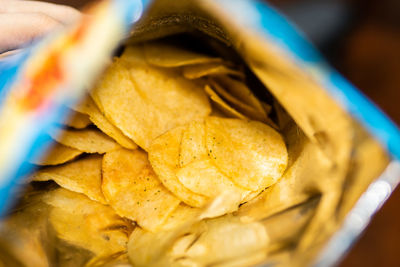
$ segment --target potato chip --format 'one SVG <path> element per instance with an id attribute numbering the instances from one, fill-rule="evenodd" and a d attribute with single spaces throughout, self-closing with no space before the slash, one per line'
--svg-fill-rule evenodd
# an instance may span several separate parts
<path id="1" fill-rule="evenodd" d="M 195 208 L 191 208 L 186 205 L 182 204 L 178 207 L 170 217 L 167 223 L 163 226 L 163 230 L 155 233 L 149 232 L 137 227 L 132 233 L 129 239 L 128 248 L 128 255 L 133 266 L 180 266 L 177 261 L 188 256 L 187 251 L 199 238 L 204 233 L 208 230 L 207 223 L 201 218 L 207 218 L 207 214 L 212 213 L 212 209 L 218 206 L 225 199 L 219 197 L 203 209 Z M 264 241 L 265 235 L 263 227 L 260 232 L 260 247 L 264 247 L 265 243 Z M 239 218 L 233 218 L 240 224 L 254 228 L 262 224 L 253 225 L 241 223 Z M 222 224 L 232 219 L 229 216 L 227 220 L 224 215 L 217 220 L 223 220 Z M 250 251 L 254 250 L 253 246 Z M 238 244 L 239 240 L 235 243 Z"/>
<path id="2" fill-rule="evenodd" d="M 122 59 L 115 62 L 108 70 L 99 84 L 91 93 L 94 100 L 98 106 L 111 121 L 115 125 L 127 136 L 131 138 L 137 144 L 147 151 L 151 143 L 156 137 L 177 126 L 182 125 L 191 121 L 202 119 L 210 113 L 211 109 L 207 98 L 201 87 L 197 84 L 182 77 L 174 71 L 157 69 L 144 64 L 134 64 L 128 70 Z"/>
<path id="3" fill-rule="evenodd" d="M 101 184 L 102 180 L 101 173 L 102 156 L 98 155 L 87 155 L 89 156 L 58 166 L 53 166 L 44 168 L 39 170 L 32 175 L 33 181 L 46 181 L 53 180 L 62 187 L 63 187 L 74 192 L 82 193 L 91 199 L 99 202 L 105 204 L 106 202 L 101 189 Z"/>
<path id="4" fill-rule="evenodd" d="M 126 217 L 137 222 L 142 227 L 150 231 L 156 231 L 166 220 L 169 216 L 178 206 L 180 202 L 176 197 L 163 186 L 156 176 L 150 165 L 145 152 L 138 150 L 132 151 L 124 149 L 120 149 L 108 153 L 104 156 L 103 165 L 103 181 L 102 188 L 105 196 L 108 202 L 120 216 Z"/>
<path id="5" fill-rule="evenodd" d="M 223 113 L 230 117 L 232 117 L 242 119 L 246 119 L 248 118 L 230 106 L 208 85 L 205 86 L 205 91 L 210 98 L 218 107 Z"/>
<path id="6" fill-rule="evenodd" d="M 217 76 L 213 79 L 218 83 L 224 88 L 234 97 L 237 99 L 241 100 L 241 101 L 249 106 L 253 107 L 257 111 L 266 115 L 266 113 L 259 99 L 257 98 L 246 84 L 240 81 L 235 80 L 227 76 Z"/>
<path id="7" fill-rule="evenodd" d="M 177 171 L 177 176 L 180 182 L 186 187 L 192 191 L 201 195 L 207 196 L 212 198 L 217 196 L 224 191 L 228 191 L 238 195 L 239 204 L 250 191 L 240 188 L 236 185 L 219 171 L 210 159 L 210 154 L 207 150 L 205 141 L 206 135 L 204 122 L 194 122 L 187 125 L 182 136 L 180 158 L 180 164 L 181 168 Z M 213 187 L 213 191 L 209 189 Z"/>
<path id="8" fill-rule="evenodd" d="M 167 266 L 170 264 L 161 264 L 160 261 L 165 251 L 170 243 L 173 242 L 174 234 L 172 231 L 163 231 L 154 233 L 142 229 L 137 226 L 132 233 L 129 238 L 128 249 L 128 255 L 131 262 L 133 266 Z"/>
<path id="9" fill-rule="evenodd" d="M 111 208 L 89 199 L 84 195 L 61 188 L 47 193 L 44 197 L 44 201 L 53 207 L 50 213 L 49 220 L 55 230 L 60 238 L 65 240 L 76 246 L 83 247 L 91 251 L 96 255 L 107 255 L 126 250 L 128 236 L 133 228 L 132 223 L 119 217 Z"/>
<path id="10" fill-rule="evenodd" d="M 13 211 L 8 214 L 2 219 L 0 232 L 2 245 L 1 246 L 1 266 L 49 266 L 49 260 L 46 256 L 46 243 L 51 242 L 54 237 L 53 235 L 47 233 L 48 229 L 48 215 L 50 211 L 50 207 L 41 201 L 41 195 L 36 192 L 28 191 L 19 202 L 16 211 Z M 11 252 L 18 257 L 18 264 L 14 261 L 8 262 L 4 262 L 4 256 Z"/>
<path id="11" fill-rule="evenodd" d="M 174 242 L 172 247 L 170 248 L 171 252 L 170 252 L 173 257 L 176 258 L 184 257 L 187 255 L 185 255 L 188 248 L 189 247 L 194 243 L 199 236 L 197 233 L 188 233 L 181 236 Z"/>
<path id="12" fill-rule="evenodd" d="M 287 165 L 288 156 L 285 144 L 280 134 L 270 127 L 262 123 L 254 121 L 247 121 L 214 117 L 209 117 L 205 119 L 206 129 L 206 144 L 212 160 L 219 170 L 229 178 L 236 184 L 244 188 L 254 191 L 261 190 L 275 183 L 282 175 Z"/>
<path id="13" fill-rule="evenodd" d="M 192 227 L 193 224 L 199 220 L 199 214 L 201 213 L 201 209 L 196 208 L 192 208 L 184 204 L 180 204 L 179 206 L 167 220 L 160 231 L 155 232 L 150 232 L 137 227 L 132 233 L 129 239 L 128 248 L 128 254 L 131 263 L 135 266 L 167 266 L 170 265 L 162 260 L 165 253 L 178 237 L 186 232 L 188 228 Z M 178 245 L 174 245 L 175 249 Z"/>
<path id="14" fill-rule="evenodd" d="M 216 93 L 220 95 L 220 96 L 234 107 L 240 112 L 249 118 L 260 121 L 265 122 L 267 121 L 267 114 L 264 108 L 263 107 L 261 111 L 243 102 L 243 100 L 240 100 L 234 96 L 229 92 L 226 90 L 216 82 L 211 79 L 209 81 Z M 261 102 L 257 102 L 260 103 L 262 107 Z"/>
<path id="15" fill-rule="evenodd" d="M 147 62 L 155 66 L 162 67 L 178 67 L 187 65 L 198 64 L 210 63 L 217 62 L 222 62 L 221 58 L 210 57 L 210 56 L 195 52 L 180 48 L 176 46 L 161 43 L 157 42 L 153 42 L 144 44 L 144 54 Z"/>
<path id="16" fill-rule="evenodd" d="M 244 189 L 238 187 L 228 178 L 219 171 L 213 164 L 210 159 L 205 159 L 201 160 L 198 160 L 191 163 L 182 168 L 177 171 L 177 176 L 180 182 L 187 188 L 195 193 L 210 197 L 215 197 L 225 191 L 240 195 L 242 194 L 247 195 L 248 191 Z M 241 197 L 239 197 L 238 205 L 240 203 Z"/>
<path id="17" fill-rule="evenodd" d="M 127 253 L 131 264 L 138 266 L 224 266 L 257 263 L 267 255 L 268 236 L 264 225 L 241 218 L 239 206 L 253 198 L 280 179 L 287 166 L 288 157 L 285 142 L 279 133 L 262 122 L 274 125 L 268 116 L 271 107 L 257 98 L 246 84 L 238 79 L 244 79 L 244 73 L 221 59 L 167 44 L 154 42 L 126 47 L 121 57 L 115 59 L 86 100 L 73 108 L 74 116 L 65 124 L 72 127 L 59 131 L 55 127 L 50 134 L 61 146 L 78 154 L 63 152 L 50 162 L 64 163 L 83 153 L 91 154 L 61 165 L 41 168 L 33 176 L 34 181 L 44 181 L 53 180 L 63 188 L 44 193 L 40 200 L 49 205 L 49 224 L 56 239 L 94 254 L 88 265 L 102 265 L 125 264 Z M 217 109 L 211 110 L 210 101 Z M 128 252 L 126 243 L 130 234 Z M 87 127 L 92 121 L 98 129 L 93 126 Z M 138 226 L 132 233 L 134 222 Z M 211 112 L 221 117 L 210 116 Z"/>
<path id="18" fill-rule="evenodd" d="M 219 267 L 236 267 L 253 266 L 257 266 L 262 265 L 265 261 L 267 257 L 268 257 L 268 260 L 272 260 L 271 259 L 266 252 L 267 251 L 259 250 L 261 251 L 251 252 L 247 253 L 249 254 L 242 255 L 228 259 L 220 263 L 214 265 L 212 266 Z"/>
<path id="19" fill-rule="evenodd" d="M 194 208 L 187 205 L 183 203 L 181 203 L 170 215 L 166 221 L 162 226 L 161 230 L 165 231 L 169 230 L 173 230 L 183 226 L 186 223 L 191 221 L 195 219 L 200 215 L 202 210 L 198 208 Z"/>
<path id="20" fill-rule="evenodd" d="M 185 127 L 178 127 L 173 129 L 154 140 L 149 150 L 149 160 L 155 172 L 158 176 L 165 187 L 169 189 L 174 195 L 187 204 L 193 207 L 202 207 L 207 201 L 206 197 L 195 193 L 189 190 L 181 184 L 176 175 L 176 172 L 179 167 L 179 160 L 180 145 Z"/>
<path id="21" fill-rule="evenodd" d="M 85 101 L 72 108 L 78 111 L 88 115 L 90 120 L 104 133 L 113 139 L 119 144 L 123 147 L 130 149 L 136 149 L 137 145 L 133 141 L 127 137 L 116 127 L 106 118 L 104 116 L 94 102 L 91 97 L 88 96 Z"/>
<path id="22" fill-rule="evenodd" d="M 121 59 L 132 65 L 138 65 L 136 64 L 143 65 L 147 65 L 148 63 L 145 58 L 144 53 L 144 49 L 143 45 L 130 45 L 126 47 L 125 48 L 120 59 Z"/>
<path id="23" fill-rule="evenodd" d="M 204 122 L 193 122 L 183 127 L 180 131 L 182 136 L 180 144 L 179 163 L 175 166 L 171 166 L 169 170 L 171 177 L 165 177 L 165 182 L 163 178 L 163 172 L 159 174 L 163 183 L 177 183 L 174 179 L 178 178 L 179 186 L 182 185 L 191 192 L 206 197 L 207 202 L 217 197 L 223 197 L 223 203 L 219 204 L 210 214 L 214 216 L 219 216 L 237 210 L 240 204 L 249 200 L 256 196 L 264 188 L 260 188 L 256 191 L 251 191 L 241 187 L 236 184 L 230 179 L 222 173 L 210 158 L 212 156 L 206 147 L 206 135 Z M 169 159 L 165 159 L 164 162 L 174 162 Z M 150 150 L 150 159 L 154 153 Z M 193 206 L 190 202 L 187 204 Z M 175 153 L 179 149 L 175 149 Z"/>
<path id="24" fill-rule="evenodd" d="M 127 253 L 126 251 L 120 251 L 115 253 L 102 256 L 98 256 L 93 258 L 84 265 L 86 267 L 118 267 L 130 267 L 131 265 L 128 258 Z"/>
<path id="25" fill-rule="evenodd" d="M 119 145 L 106 135 L 98 130 L 94 129 L 70 130 L 61 129 L 53 128 L 49 133 L 53 139 L 60 143 L 64 145 L 78 150 L 87 153 L 97 153 L 102 154 L 109 151 L 119 148 Z"/>
<path id="26" fill-rule="evenodd" d="M 205 76 L 216 75 L 231 75 L 243 78 L 244 77 L 244 73 L 240 71 L 230 68 L 227 66 L 223 64 L 219 63 L 206 63 L 204 64 L 200 64 L 184 66 L 182 72 L 183 72 L 183 76 L 189 79 L 197 79 Z"/>
<path id="27" fill-rule="evenodd" d="M 44 158 L 31 160 L 30 163 L 43 166 L 50 165 L 58 165 L 72 160 L 82 154 L 83 152 L 63 145 L 55 142 L 53 146 L 51 148 L 48 153 Z"/>
<path id="28" fill-rule="evenodd" d="M 210 158 L 205 160 L 199 160 L 191 163 L 182 168 L 177 172 L 177 176 L 180 182 L 187 188 L 195 193 L 203 195 L 212 198 L 216 197 L 224 193 L 231 195 L 228 201 L 224 201 L 224 209 L 220 215 L 231 212 L 236 211 L 243 200 L 250 192 L 250 191 L 237 187 L 230 179 L 225 176 L 214 166 L 212 164 Z"/>
<path id="29" fill-rule="evenodd" d="M 207 152 L 205 140 L 205 127 L 204 122 L 192 122 L 186 126 L 183 133 L 181 142 L 180 147 L 180 158 L 179 162 L 181 168 L 192 162 L 207 157 Z"/>
<path id="30" fill-rule="evenodd" d="M 88 116 L 84 114 L 77 112 L 70 111 L 72 112 L 69 113 L 71 113 L 68 119 L 65 121 L 61 123 L 72 128 L 81 129 L 86 128 L 87 126 L 91 124 L 91 122 Z"/>
<path id="31" fill-rule="evenodd" d="M 135 266 L 212 266 L 235 260 L 263 252 L 265 256 L 269 241 L 266 229 L 259 222 L 247 223 L 241 222 L 239 218 L 229 215 L 214 219 L 201 221 L 177 231 L 170 231 L 155 233 L 150 233 L 139 228 L 135 229 L 129 239 L 128 253 L 132 262 Z"/>
<path id="32" fill-rule="evenodd" d="M 172 262 L 170 262 L 170 257 L 165 257 L 166 252 L 172 247 L 182 246 L 181 244 L 175 245 L 174 243 L 178 242 L 182 243 L 181 240 L 182 235 L 186 235 L 193 232 L 197 233 L 203 224 L 198 222 L 201 209 L 194 208 L 188 209 L 184 206 L 180 206 L 183 212 L 182 215 L 189 215 L 189 217 L 179 216 L 179 226 L 173 223 L 171 228 L 166 229 L 165 231 L 161 231 L 154 233 L 144 230 L 137 226 L 129 238 L 128 249 L 128 256 L 131 263 L 135 266 L 170 266 Z M 191 212 L 195 209 L 195 213 Z M 180 222 L 184 219 L 184 223 Z M 174 219 L 172 221 L 177 222 Z M 174 266 L 178 266 L 175 263 Z"/>
<path id="33" fill-rule="evenodd" d="M 241 257 L 246 256 L 255 252 L 266 250 L 269 240 L 266 230 L 261 223 L 256 222 L 250 223 L 244 223 L 240 221 L 240 219 L 231 215 L 226 215 L 222 217 L 205 221 L 206 229 L 195 242 L 190 244 L 186 251 L 185 256 L 201 266 L 208 266 Z"/>

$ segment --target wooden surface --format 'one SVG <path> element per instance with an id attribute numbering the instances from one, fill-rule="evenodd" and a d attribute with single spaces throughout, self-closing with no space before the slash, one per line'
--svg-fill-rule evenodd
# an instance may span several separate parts
<path id="1" fill-rule="evenodd" d="M 348 0 L 354 7 L 356 11 L 354 15 L 356 20 L 343 39 L 338 40 L 330 49 L 334 51 L 326 51 L 331 55 L 330 60 L 344 75 L 373 100 L 400 125 L 400 0 Z M 341 267 L 360 266 L 366 267 L 373 266 L 400 266 L 400 189 L 398 188 L 374 218 L 372 222 L 352 250 L 340 265 Z M 82 0 L 55 0 L 53 1 L 78 7 L 82 7 L 86 1 Z M 274 2 L 297 2 L 303 0 L 274 0 Z"/>

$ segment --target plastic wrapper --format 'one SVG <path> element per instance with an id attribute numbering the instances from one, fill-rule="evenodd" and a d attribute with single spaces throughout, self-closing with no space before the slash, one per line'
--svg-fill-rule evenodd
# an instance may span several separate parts
<path id="1" fill-rule="evenodd" d="M 175 1 L 157 0 L 145 4 L 145 11 L 139 21 L 133 25 L 129 38 L 124 39 L 121 45 L 132 44 L 167 37 L 178 42 L 191 42 L 187 36 L 193 36 L 216 53 L 245 64 L 249 73 L 247 81 L 257 96 L 270 102 L 273 107 L 273 122 L 283 136 L 288 150 L 288 166 L 283 176 L 277 183 L 263 191 L 258 197 L 244 204 L 222 223 L 230 226 L 238 237 L 242 230 L 238 225 L 256 223 L 263 228 L 257 230 L 256 236 L 260 245 L 247 253 L 235 253 L 235 257 L 223 257 L 228 245 L 218 238 L 220 255 L 215 258 L 211 251 L 203 255 L 197 251 L 187 254 L 182 261 L 182 255 L 170 248 L 186 242 L 181 236 L 194 235 L 204 227 L 216 230 L 192 242 L 199 246 L 220 233 L 219 222 L 211 220 L 204 225 L 195 217 L 188 216 L 186 224 L 176 230 L 141 237 L 137 243 L 128 242 L 129 233 L 135 228 L 130 222 L 114 219 L 107 207 L 93 206 L 84 215 L 79 213 L 83 200 L 79 203 L 50 183 L 46 186 L 29 185 L 25 191 L 14 193 L 14 197 L 18 196 L 18 203 L 3 220 L 1 231 L 1 248 L 0 259 L 7 266 L 84 266 L 166 265 L 187 266 L 192 260 L 202 266 L 212 263 L 221 266 L 245 266 L 261 264 L 267 266 L 304 266 L 311 265 L 326 266 L 335 264 L 348 249 L 376 211 L 398 183 L 400 175 L 400 166 L 397 159 L 400 154 L 399 130 L 385 116 L 354 88 L 326 64 L 318 53 L 286 20 L 270 7 L 258 1 Z M 77 232 L 66 238 L 58 233 L 70 233 L 77 222 L 68 216 L 97 221 L 86 232 L 92 231 L 120 241 L 124 246 L 108 247 L 104 250 L 100 240 L 95 248 L 87 243 L 90 238 Z M 54 194 L 61 194 L 64 202 L 60 203 L 55 200 Z M 229 243 L 229 249 L 236 250 L 236 243 Z M 100 18 L 98 28 L 105 18 Z M 108 251 L 99 255 L 96 251 Z M 56 217 L 63 212 L 68 215 Z M 137 254 L 130 252 L 132 246 Z M 225 235 L 233 234 L 226 230 Z M 97 218 L 101 212 L 103 218 Z"/>

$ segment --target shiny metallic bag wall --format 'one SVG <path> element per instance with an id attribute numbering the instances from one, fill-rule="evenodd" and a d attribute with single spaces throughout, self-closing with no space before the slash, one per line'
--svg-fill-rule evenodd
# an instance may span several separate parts
<path id="1" fill-rule="evenodd" d="M 134 25 L 127 43 L 135 43 L 184 33 L 199 36 L 218 51 L 224 54 L 224 46 L 236 51 L 259 80 L 265 86 L 285 115 L 278 119 L 288 148 L 289 158 L 288 168 L 280 181 L 267 189 L 257 198 L 243 205 L 235 215 L 246 221 L 260 221 L 265 227 L 270 240 L 263 259 L 255 263 L 268 266 L 294 266 L 315 265 L 326 266 L 335 264 L 366 225 L 370 217 L 390 194 L 400 179 L 400 166 L 397 160 L 400 155 L 400 135 L 398 130 L 384 115 L 338 74 L 327 65 L 318 53 L 284 18 L 263 3 L 256 1 L 225 0 L 209 1 L 174 1 L 160 0 L 151 2 L 142 18 Z M 44 220 L 36 234 L 44 232 L 47 239 L 39 247 L 49 263 L 59 264 L 61 260 L 54 257 L 56 250 L 76 259 L 74 265 L 81 264 L 92 256 L 82 249 L 57 243 L 53 233 L 47 229 Z M 3 236 L 7 241 L 10 237 L 5 228 Z M 28 241 L 33 233 L 23 235 Z M 30 255 L 20 255 L 21 259 Z"/>

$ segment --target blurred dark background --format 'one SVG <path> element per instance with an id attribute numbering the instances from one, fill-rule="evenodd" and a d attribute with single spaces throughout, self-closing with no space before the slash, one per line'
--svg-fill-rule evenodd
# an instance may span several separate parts
<path id="1" fill-rule="evenodd" d="M 329 61 L 346 77 L 377 104 L 399 125 L 400 121 L 400 0 L 269 0 L 299 25 L 326 56 Z M 341 267 L 360 266 L 400 266 L 400 188 L 398 188 L 374 218 L 372 222 L 356 244 L 340 265 Z M 90 0 L 52 0 L 51 2 L 66 4 L 79 8 L 83 7 Z"/>

